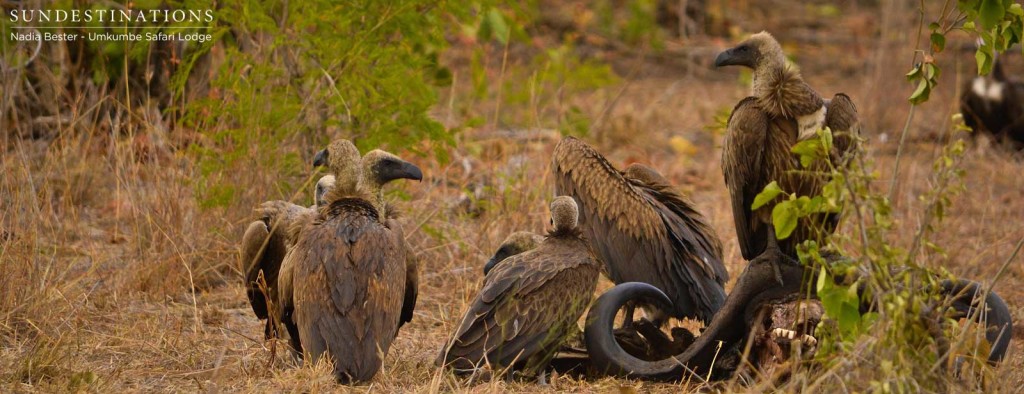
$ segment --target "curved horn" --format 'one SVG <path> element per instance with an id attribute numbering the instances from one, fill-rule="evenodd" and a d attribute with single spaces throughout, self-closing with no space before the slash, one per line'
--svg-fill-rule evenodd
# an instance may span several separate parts
<path id="1" fill-rule="evenodd" d="M 756 262 L 747 266 L 721 308 L 695 342 L 679 355 L 656 361 L 643 361 L 624 352 L 615 340 L 612 330 L 612 324 L 616 311 L 627 301 L 647 297 L 656 301 L 651 303 L 657 307 L 657 294 L 664 296 L 658 289 L 646 284 L 635 283 L 619 285 L 602 295 L 591 308 L 585 333 L 586 343 L 594 364 L 597 368 L 624 375 L 663 380 L 675 380 L 682 379 L 691 374 L 703 377 L 710 371 L 721 341 L 725 347 L 741 342 L 748 333 L 747 314 L 763 303 L 800 292 L 802 283 L 813 283 L 813 278 L 804 282 L 805 270 L 803 266 L 782 263 L 778 264 L 784 285 L 778 283 L 775 269 L 772 264 Z"/>
<path id="2" fill-rule="evenodd" d="M 970 318 L 977 322 L 984 322 L 986 326 L 986 339 L 991 346 L 988 361 L 994 364 L 1002 360 L 1006 353 L 1013 333 L 1012 318 L 1008 307 L 1004 300 L 993 291 L 988 292 L 985 302 L 986 310 L 980 311 L 976 309 L 974 300 L 982 295 L 983 289 L 979 283 L 973 281 L 961 279 L 956 281 L 944 280 L 941 285 L 943 294 L 953 298 L 952 307 L 960 313 L 959 317 Z"/>
<path id="3" fill-rule="evenodd" d="M 621 307 L 630 301 L 636 301 L 641 304 L 652 306 L 664 311 L 670 311 L 672 306 L 671 300 L 659 289 L 650 284 L 638 282 L 628 282 L 617 285 L 600 296 L 591 307 L 587 317 L 587 322 L 584 332 L 586 347 L 593 364 L 599 371 L 620 376 L 647 377 L 657 377 L 670 372 L 679 365 L 672 359 L 652 362 L 639 359 L 625 351 L 618 343 L 613 332 L 615 317 Z"/>

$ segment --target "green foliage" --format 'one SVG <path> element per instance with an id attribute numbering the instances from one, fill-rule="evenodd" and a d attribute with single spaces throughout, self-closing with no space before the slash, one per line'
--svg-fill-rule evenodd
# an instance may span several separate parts
<path id="1" fill-rule="evenodd" d="M 208 95 L 186 105 L 182 123 L 197 130 L 208 130 L 209 143 L 193 150 L 199 157 L 200 167 L 234 168 L 252 157 L 261 157 L 261 163 L 289 175 L 308 173 L 308 166 L 295 153 L 276 150 L 283 140 L 297 138 L 319 146 L 335 138 L 352 138 L 361 149 L 376 147 L 427 154 L 422 148 L 433 148 L 433 157 L 446 161 L 446 147 L 455 141 L 452 133 L 427 114 L 437 100 L 436 87 L 452 83 L 451 72 L 439 64 L 439 53 L 446 47 L 445 30 L 436 27 L 468 19 L 470 14 L 487 8 L 474 4 L 417 0 L 383 2 L 364 0 L 339 3 L 330 1 L 282 2 L 239 1 L 223 4 L 217 11 L 218 26 L 214 30 L 224 47 L 225 56 L 214 74 Z M 227 193 L 215 187 L 228 179 L 203 179 L 197 187 L 205 206 L 219 206 Z M 507 40 L 508 31 L 500 14 L 492 11 L 484 12 L 486 34 Z M 192 55 L 175 80 L 180 93 L 199 53 Z M 210 172 L 206 177 L 222 177 L 219 173 Z"/>
<path id="2" fill-rule="evenodd" d="M 977 35 L 985 42 L 976 51 L 975 57 L 980 75 L 986 75 L 991 72 L 996 53 L 1007 51 L 1013 44 L 1021 43 L 1024 36 L 1024 10 L 1020 4 L 1010 0 L 958 0 L 958 10 L 966 16 L 967 22 L 963 24 L 962 28 L 965 32 Z"/>

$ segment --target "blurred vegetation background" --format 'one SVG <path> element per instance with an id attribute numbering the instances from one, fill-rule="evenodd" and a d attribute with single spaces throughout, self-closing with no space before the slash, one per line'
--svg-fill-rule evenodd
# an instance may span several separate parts
<path id="1" fill-rule="evenodd" d="M 884 219 L 915 226 L 931 200 L 954 199 L 959 205 L 943 222 L 950 230 L 928 238 L 931 248 L 913 257 L 929 268 L 945 267 L 976 279 L 992 278 L 1001 264 L 1024 232 L 1019 180 L 1006 178 L 1022 169 L 1013 152 L 992 153 L 983 142 L 961 165 L 979 174 L 965 181 L 966 198 L 946 193 L 918 200 L 935 186 L 931 167 L 959 137 L 952 132 L 959 87 L 1020 37 L 1019 0 L 912 2 L 890 0 L 753 2 L 744 0 L 339 1 L 162 1 L 0 0 L 0 132 L 4 154 L 0 165 L 0 345 L 3 386 L 18 391 L 150 389 L 311 390 L 334 388 L 316 370 L 278 367 L 290 362 L 262 340 L 242 295 L 236 244 L 257 203 L 275 198 L 310 204 L 314 174 L 309 163 L 312 153 L 334 138 L 352 138 L 363 151 L 380 147 L 422 163 L 430 178 L 424 184 L 390 192 L 402 204 L 426 274 L 418 319 L 402 337 L 379 383 L 384 390 L 462 390 L 465 385 L 430 368 L 436 348 L 478 286 L 478 267 L 508 231 L 543 229 L 550 190 L 547 180 L 548 153 L 561 134 L 585 137 L 620 165 L 638 161 L 658 167 L 698 203 L 726 242 L 728 266 L 734 278 L 742 270 L 718 164 L 720 139 L 728 112 L 749 88 L 749 74 L 711 70 L 714 54 L 752 31 L 771 30 L 820 92 L 850 92 L 864 117 L 868 153 L 883 174 L 890 174 L 903 132 L 911 131 L 902 171 L 865 181 L 863 194 L 881 195 L 897 184 Z M 212 41 L 90 41 L 32 43 L 12 40 L 8 12 L 21 9 L 214 9 L 213 23 L 174 24 L 174 32 L 212 34 Z M 825 370 L 808 373 L 792 390 L 836 374 L 857 389 L 882 389 L 890 374 L 909 370 L 882 363 L 888 354 L 865 351 L 901 340 L 892 335 L 880 343 L 852 342 Z M 1015 353 L 1010 365 L 964 388 L 1012 390 L 1024 381 Z M 680 387 L 606 379 L 596 382 L 569 380 L 560 387 L 585 391 L 623 387 L 675 391 Z M 100 30 L 113 33 L 173 31 L 158 23 L 127 23 Z M 878 247 L 914 242 L 913 231 L 903 231 Z M 534 390 L 530 385 L 496 382 L 488 390 Z M 935 377 L 926 374 L 900 381 L 906 389 Z M 1004 56 L 1011 69 L 1023 69 L 1015 53 Z M 1024 291 L 1016 289 L 1004 298 L 1024 302 Z M 1013 266 L 1008 275 L 1019 284 L 1021 268 Z M 57 30 L 84 34 L 90 30 L 67 27 Z M 979 52 L 974 38 L 990 38 Z M 922 107 L 915 117 L 909 97 Z M 907 72 L 921 71 L 908 86 Z"/>

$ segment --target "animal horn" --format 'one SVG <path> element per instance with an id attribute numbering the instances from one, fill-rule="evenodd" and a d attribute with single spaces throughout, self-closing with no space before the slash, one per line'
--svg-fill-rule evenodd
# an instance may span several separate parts
<path id="1" fill-rule="evenodd" d="M 805 270 L 803 266 L 788 264 L 778 264 L 784 285 L 780 286 L 771 263 L 750 264 L 738 279 L 734 288 L 702 334 L 681 354 L 657 361 L 643 361 L 626 353 L 618 344 L 612 331 L 612 323 L 616 312 L 625 302 L 635 299 L 649 302 L 655 306 L 662 307 L 667 303 L 658 304 L 655 287 L 645 284 L 632 283 L 617 286 L 600 297 L 591 308 L 585 333 L 586 344 L 595 366 L 626 376 L 662 380 L 680 380 L 691 374 L 704 378 L 713 365 L 720 341 L 726 346 L 738 343 L 744 339 L 749 330 L 747 321 L 750 314 L 763 304 L 801 291 Z M 815 283 L 812 277 L 807 283 Z"/>
<path id="2" fill-rule="evenodd" d="M 1002 298 L 992 291 L 988 293 L 984 301 L 985 310 L 979 310 L 975 305 L 974 300 L 983 294 L 982 287 L 978 282 L 961 279 L 956 281 L 946 280 L 941 283 L 942 294 L 952 298 L 952 306 L 958 313 L 959 317 L 972 319 L 977 322 L 982 322 L 986 324 L 985 337 L 991 346 L 988 361 L 993 364 L 997 363 L 1004 358 L 1013 332 L 1012 319 L 1008 306 Z"/>
<path id="3" fill-rule="evenodd" d="M 590 308 L 584 333 L 586 347 L 593 364 L 599 371 L 620 376 L 651 378 L 657 378 L 672 372 L 678 364 L 672 359 L 657 361 L 645 361 L 631 355 L 622 348 L 617 341 L 613 332 L 615 317 L 621 307 L 630 301 L 636 301 L 640 304 L 652 306 L 664 311 L 671 311 L 672 303 L 666 294 L 652 285 L 640 282 L 627 282 L 618 285 L 601 295 Z"/>

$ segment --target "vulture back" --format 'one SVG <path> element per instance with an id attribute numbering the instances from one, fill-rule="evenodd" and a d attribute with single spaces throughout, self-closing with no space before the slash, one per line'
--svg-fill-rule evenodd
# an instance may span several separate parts
<path id="1" fill-rule="evenodd" d="M 312 362 L 325 355 L 333 360 L 336 379 L 343 382 L 366 381 L 372 378 L 382 365 L 381 355 L 386 355 L 397 332 L 405 289 L 406 263 L 404 240 L 382 223 L 373 205 L 363 199 L 343 198 L 332 203 L 312 225 L 306 227 L 288 258 L 293 262 L 294 290 L 294 316 L 307 362 Z"/>

